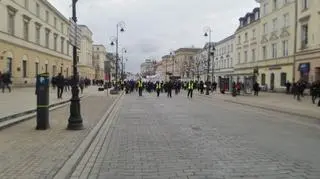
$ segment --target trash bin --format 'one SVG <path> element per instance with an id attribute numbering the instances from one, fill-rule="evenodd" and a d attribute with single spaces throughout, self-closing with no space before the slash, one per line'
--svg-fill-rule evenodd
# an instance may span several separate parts
<path id="1" fill-rule="evenodd" d="M 48 73 L 45 73 L 37 75 L 36 85 L 37 105 L 37 124 L 36 129 L 39 130 L 45 130 L 49 128 L 50 128 L 49 121 L 49 75 Z"/>

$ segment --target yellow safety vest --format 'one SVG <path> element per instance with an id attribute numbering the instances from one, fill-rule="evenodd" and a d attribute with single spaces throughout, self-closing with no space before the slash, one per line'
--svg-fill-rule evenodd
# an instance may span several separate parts
<path id="1" fill-rule="evenodd" d="M 141 88 L 142 86 L 142 82 L 140 81 L 138 81 L 138 87 Z"/>
<path id="2" fill-rule="evenodd" d="M 188 87 L 188 89 L 193 89 L 193 83 L 189 82 Z"/>
<path id="3" fill-rule="evenodd" d="M 159 84 L 157 84 L 156 87 L 156 89 L 161 89 L 161 85 Z"/>

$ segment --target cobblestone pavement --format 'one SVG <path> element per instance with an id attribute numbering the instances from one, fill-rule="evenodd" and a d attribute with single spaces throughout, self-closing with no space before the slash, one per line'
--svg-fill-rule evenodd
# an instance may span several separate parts
<path id="1" fill-rule="evenodd" d="M 300 99 L 302 100 L 300 101 L 295 100 L 292 95 L 288 95 L 283 93 L 267 93 L 263 92 L 259 94 L 259 96 L 248 95 L 242 96 L 244 95 L 240 95 L 236 97 L 232 97 L 231 94 L 222 94 L 219 92 L 215 92 L 214 94 L 210 94 L 210 96 L 214 99 L 221 99 L 230 102 L 246 104 L 259 107 L 271 109 L 286 112 L 300 114 L 305 116 L 309 116 L 320 119 L 320 112 L 319 108 L 316 104 L 312 104 L 311 96 L 306 96 Z M 198 93 L 197 91 L 196 94 Z M 201 95 L 204 96 L 206 95 Z"/>
<path id="2" fill-rule="evenodd" d="M 114 100 L 115 96 L 106 95 L 104 92 L 96 93 L 92 92 L 89 97 L 86 98 L 81 101 L 81 111 L 84 122 L 85 129 L 80 131 L 70 131 L 66 130 L 69 113 L 69 105 L 50 112 L 50 121 L 51 129 L 44 131 L 35 131 L 36 119 L 33 119 L 26 121 L 5 129 L 0 132 L 0 178 L 3 179 L 9 178 L 34 179 L 52 178 L 55 173 L 61 168 L 64 163 L 87 135 L 90 131 L 98 122 L 107 110 Z"/>
<path id="3" fill-rule="evenodd" d="M 33 88 L 18 88 L 13 90 L 11 93 L 4 93 L 0 92 L 0 118 L 1 118 L 18 113 L 34 109 L 36 108 L 36 100 L 35 89 Z M 58 103 L 71 98 L 71 91 L 65 91 L 63 94 L 63 99 L 57 99 L 57 90 L 52 90 L 54 89 L 50 88 L 50 104 L 53 104 Z M 84 89 L 84 93 L 80 96 L 96 92 L 98 87 L 96 86 L 91 86 L 89 87 Z"/>
<path id="4" fill-rule="evenodd" d="M 184 94 L 168 99 L 163 95 L 159 98 L 147 94 L 140 98 L 135 94 L 130 94 L 125 96 L 117 117 L 111 125 L 112 132 L 105 134 L 105 141 L 101 146 L 100 152 L 96 160 L 90 160 L 89 166 L 93 166 L 89 171 L 89 178 L 114 179 L 202 179 L 206 178 L 215 179 L 223 178 L 228 179 L 251 179 L 255 178 L 268 179 L 304 178 L 315 179 L 320 179 L 320 140 L 319 123 L 311 123 L 307 125 L 293 121 L 305 120 L 295 116 L 224 102 L 220 100 L 213 101 L 208 99 L 200 98 L 187 99 Z"/>

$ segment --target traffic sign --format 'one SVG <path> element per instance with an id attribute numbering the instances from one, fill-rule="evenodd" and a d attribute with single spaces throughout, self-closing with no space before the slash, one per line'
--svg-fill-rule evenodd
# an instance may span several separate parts
<path id="1" fill-rule="evenodd" d="M 71 45 L 75 46 L 79 49 L 80 49 L 81 41 L 81 30 L 78 26 L 73 20 L 73 19 L 70 18 L 69 20 L 70 24 L 68 31 L 69 29 L 69 40 Z"/>

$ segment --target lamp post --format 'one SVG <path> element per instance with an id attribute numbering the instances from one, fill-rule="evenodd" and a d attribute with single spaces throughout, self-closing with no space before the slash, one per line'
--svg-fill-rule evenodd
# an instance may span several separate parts
<path id="1" fill-rule="evenodd" d="M 83 122 L 80 110 L 80 102 L 79 93 L 78 82 L 79 76 L 78 78 L 77 59 L 77 28 L 76 21 L 77 23 L 76 10 L 76 4 L 78 0 L 72 0 L 72 20 L 74 21 L 75 27 L 75 40 L 73 46 L 73 74 L 72 91 L 72 95 L 70 107 L 70 116 L 69 116 L 67 129 L 72 130 L 79 130 L 83 129 Z"/>
<path id="2" fill-rule="evenodd" d="M 118 79 L 119 57 L 118 51 L 119 43 L 119 31 L 122 32 L 126 31 L 124 30 L 125 24 L 123 21 L 119 21 L 121 22 L 117 23 L 116 28 L 116 37 L 113 41 L 112 39 L 111 46 L 116 45 L 116 74 L 115 81 L 116 81 L 115 88 L 116 93 L 118 90 Z"/>
<path id="3" fill-rule="evenodd" d="M 121 64 L 121 80 L 124 80 L 124 57 L 123 57 L 125 52 L 126 54 L 127 52 L 128 51 L 124 48 L 122 48 L 121 53 L 122 51 Z"/>
<path id="4" fill-rule="evenodd" d="M 206 80 L 207 82 L 206 95 L 209 95 L 209 78 L 210 64 L 211 46 L 211 37 L 212 29 L 209 27 L 205 27 L 204 32 L 205 32 L 204 35 L 205 37 L 209 37 L 208 50 L 207 65 L 207 78 Z"/>

